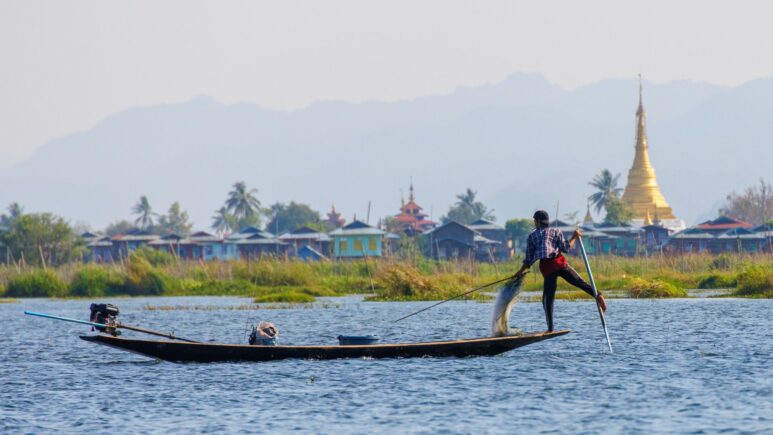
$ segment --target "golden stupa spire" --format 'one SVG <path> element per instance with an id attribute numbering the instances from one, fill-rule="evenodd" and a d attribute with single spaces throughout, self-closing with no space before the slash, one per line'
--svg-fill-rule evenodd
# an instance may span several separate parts
<path id="1" fill-rule="evenodd" d="M 409 202 L 414 202 L 415 198 L 414 197 L 414 188 L 412 180 L 412 177 L 410 177 L 409 196 Z"/>
<path id="2" fill-rule="evenodd" d="M 644 226 L 648 226 L 653 225 L 653 223 L 650 212 L 648 210 L 645 218 L 643 224 Z"/>
<path id="3" fill-rule="evenodd" d="M 589 223 L 593 223 L 593 221 L 592 216 L 590 212 L 590 208 L 589 201 L 586 205 L 586 214 L 583 220 L 583 223 L 587 224 Z"/>
<path id="4" fill-rule="evenodd" d="M 636 132 L 635 155 L 632 166 L 629 171 L 627 184 L 622 198 L 632 207 L 634 214 L 634 219 L 645 219 L 652 209 L 660 217 L 667 220 L 676 219 L 670 207 L 667 203 L 659 188 L 654 170 L 649 159 L 646 129 L 646 114 L 643 105 L 641 75 L 639 73 L 639 103 L 636 113 Z"/>

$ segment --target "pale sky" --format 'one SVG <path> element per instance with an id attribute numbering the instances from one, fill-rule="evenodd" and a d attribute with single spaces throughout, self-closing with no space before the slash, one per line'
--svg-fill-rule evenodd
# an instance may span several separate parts
<path id="1" fill-rule="evenodd" d="M 318 100 L 362 101 L 372 99 L 389 101 L 450 92 L 459 87 L 500 81 L 513 72 L 538 72 L 561 87 L 572 88 L 607 78 L 632 78 L 641 70 L 649 81 L 660 82 L 684 79 L 731 85 L 773 75 L 773 3 L 762 1 L 540 1 L 306 1 L 14 1 L 0 0 L 0 167 L 10 166 L 29 156 L 37 146 L 51 139 L 91 128 L 104 117 L 130 107 L 182 101 L 204 94 L 224 102 L 249 101 L 271 108 L 294 110 Z"/>

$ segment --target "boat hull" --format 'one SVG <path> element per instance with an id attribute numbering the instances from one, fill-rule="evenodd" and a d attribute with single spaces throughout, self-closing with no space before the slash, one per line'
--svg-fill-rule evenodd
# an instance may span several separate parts
<path id="1" fill-rule="evenodd" d="M 567 334 L 569 329 L 547 333 L 539 333 L 516 336 L 482 338 L 447 341 L 394 344 L 335 346 L 262 346 L 142 340 L 122 338 L 105 335 L 80 336 L 83 340 L 108 346 L 165 361 L 182 362 L 269 361 L 287 359 L 320 359 L 363 358 L 396 358 L 489 356 L 499 354 L 523 346 Z"/>

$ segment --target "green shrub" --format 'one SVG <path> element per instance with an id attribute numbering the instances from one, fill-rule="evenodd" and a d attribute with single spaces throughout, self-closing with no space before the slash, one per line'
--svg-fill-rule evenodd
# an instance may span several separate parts
<path id="1" fill-rule="evenodd" d="M 247 274 L 245 277 L 243 269 L 234 275 L 247 279 L 256 285 L 261 286 L 300 286 L 312 284 L 314 280 L 313 273 L 309 264 L 299 261 L 282 262 L 274 260 L 263 260 L 247 264 Z"/>
<path id="2" fill-rule="evenodd" d="M 712 273 L 704 277 L 698 282 L 697 288 L 702 289 L 721 289 L 732 288 L 736 286 L 736 279 L 732 275 L 717 273 Z"/>
<path id="3" fill-rule="evenodd" d="M 466 274 L 452 273 L 428 276 L 422 275 L 418 268 L 411 266 L 394 264 L 380 269 L 376 275 L 375 280 L 378 284 L 376 288 L 376 296 L 368 300 L 437 300 L 449 298 L 472 287 L 473 283 L 471 276 Z M 487 297 L 478 291 L 464 297 L 470 299 L 479 299 Z"/>
<path id="4" fill-rule="evenodd" d="M 6 289 L 5 296 L 10 297 L 52 297 L 65 296 L 67 288 L 64 282 L 60 279 L 56 273 L 50 270 L 37 270 L 22 273 L 11 278 Z"/>
<path id="5" fill-rule="evenodd" d="M 287 292 L 272 293 L 256 297 L 254 301 L 256 303 L 268 303 L 272 302 L 295 303 L 310 303 L 315 301 L 314 297 L 308 294 L 295 291 L 285 291 Z"/>
<path id="6" fill-rule="evenodd" d="M 88 265 L 81 268 L 75 273 L 69 286 L 69 294 L 72 296 L 86 296 L 91 297 L 102 296 L 116 293 L 121 291 L 123 281 L 118 273 L 112 273 L 108 268 L 94 265 Z"/>
<path id="7" fill-rule="evenodd" d="M 633 298 L 659 298 L 682 297 L 687 297 L 686 291 L 670 283 L 659 280 L 648 280 L 640 278 L 633 278 L 629 284 L 629 296 Z"/>
<path id="8" fill-rule="evenodd" d="M 759 265 L 755 265 L 747 268 L 737 275 L 737 289 L 733 294 L 743 296 L 758 296 L 770 298 L 773 297 L 773 270 Z"/>
<path id="9" fill-rule="evenodd" d="M 122 293 L 130 295 L 160 295 L 169 290 L 173 290 L 171 279 L 164 273 L 153 268 L 147 259 L 141 256 L 133 256 L 126 264 L 126 268 L 124 278 L 124 282 L 121 288 Z"/>

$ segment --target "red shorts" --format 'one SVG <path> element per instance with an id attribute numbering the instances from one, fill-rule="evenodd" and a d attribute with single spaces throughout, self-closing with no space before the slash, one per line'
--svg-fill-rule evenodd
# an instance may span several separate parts
<path id="1" fill-rule="evenodd" d="M 550 259 L 540 259 L 539 268 L 543 276 L 546 277 L 551 275 L 566 267 L 568 263 L 563 255 L 559 254 L 558 256 Z"/>

